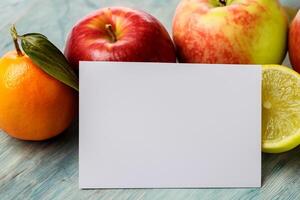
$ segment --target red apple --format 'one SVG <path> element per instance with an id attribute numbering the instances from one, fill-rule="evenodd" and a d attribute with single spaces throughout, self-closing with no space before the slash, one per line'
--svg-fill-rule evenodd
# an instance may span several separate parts
<path id="1" fill-rule="evenodd" d="M 87 16 L 76 24 L 71 31 L 68 37 L 65 50 L 65 55 L 72 66 L 76 69 L 78 68 L 79 61 L 109 61 L 144 62 L 176 62 L 176 54 L 174 45 L 168 33 L 161 23 L 156 18 L 145 12 L 123 7 L 113 7 L 99 10 Z"/>
<path id="2" fill-rule="evenodd" d="M 300 73 L 300 11 L 298 11 L 298 13 L 291 24 L 290 28 L 289 37 L 289 54 L 291 62 L 292 65 L 295 70 Z"/>
<path id="3" fill-rule="evenodd" d="M 173 23 L 173 38 L 178 51 L 178 57 L 181 62 L 202 63 L 246 64 L 281 64 L 285 57 L 287 48 L 288 22 L 284 9 L 280 5 L 278 0 L 182 0 L 177 9 Z"/>

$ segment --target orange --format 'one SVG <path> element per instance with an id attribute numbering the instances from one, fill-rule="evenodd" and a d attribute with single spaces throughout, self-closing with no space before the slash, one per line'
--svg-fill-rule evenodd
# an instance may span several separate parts
<path id="1" fill-rule="evenodd" d="M 49 139 L 61 133 L 69 126 L 72 121 L 76 111 L 77 99 L 77 94 L 74 90 L 48 75 L 32 62 L 28 56 L 24 55 L 18 55 L 16 51 L 12 51 L 3 56 L 0 60 L 0 128 L 13 137 L 24 140 L 29 140 L 36 141 Z"/>

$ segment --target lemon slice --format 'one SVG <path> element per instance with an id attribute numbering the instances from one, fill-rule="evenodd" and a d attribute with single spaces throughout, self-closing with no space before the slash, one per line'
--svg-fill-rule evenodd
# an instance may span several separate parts
<path id="1" fill-rule="evenodd" d="M 292 149 L 300 144 L 300 75 L 291 69 L 286 67 L 275 65 L 269 65 L 267 66 L 263 66 L 262 111 L 262 146 L 263 152 L 270 153 L 281 153 Z"/>

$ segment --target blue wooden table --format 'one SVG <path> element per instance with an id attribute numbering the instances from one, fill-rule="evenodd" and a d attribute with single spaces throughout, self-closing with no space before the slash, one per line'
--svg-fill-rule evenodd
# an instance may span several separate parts
<path id="1" fill-rule="evenodd" d="M 140 189 L 122 190 L 79 190 L 78 185 L 78 122 L 74 122 L 68 130 L 58 137 L 45 142 L 24 142 L 9 137 L 4 133 L 0 131 L 0 199 L 24 200 L 31 199 L 35 200 L 48 199 L 107 199 L 111 200 L 122 199 L 134 200 L 147 199 L 151 200 L 166 199 L 174 200 L 181 199 L 191 200 L 198 199 L 300 199 L 300 148 L 281 154 L 276 155 L 264 154 L 262 162 L 262 171 L 263 187 L 259 189 L 152 189 L 144 190 Z M 39 32 L 44 34 L 61 49 L 63 49 L 66 36 L 73 24 L 79 19 L 91 11 L 106 6 L 120 5 L 133 7 L 145 10 L 151 13 L 163 22 L 170 31 L 172 15 L 179 0 L 96 0 L 25 0 L 0 0 L 0 55 L 14 48 L 9 35 L 9 26 L 15 22 L 20 34 L 28 32 Z"/>

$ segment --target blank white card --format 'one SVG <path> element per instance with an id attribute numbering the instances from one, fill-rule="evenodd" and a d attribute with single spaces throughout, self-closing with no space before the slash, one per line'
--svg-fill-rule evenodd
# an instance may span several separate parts
<path id="1" fill-rule="evenodd" d="M 93 62 L 80 62 L 80 80 L 79 165 L 79 188 L 177 188 L 228 187 L 261 187 L 261 66 L 222 65 L 177 64 Z"/>

